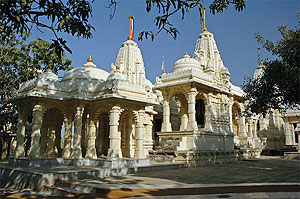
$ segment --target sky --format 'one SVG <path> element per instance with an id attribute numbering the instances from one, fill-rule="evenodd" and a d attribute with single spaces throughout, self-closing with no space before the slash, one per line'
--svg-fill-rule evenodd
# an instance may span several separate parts
<path id="1" fill-rule="evenodd" d="M 109 0 L 96 0 L 92 5 L 93 11 L 93 15 L 90 22 L 95 28 L 92 39 L 80 39 L 64 34 L 60 35 L 66 39 L 68 46 L 72 49 L 72 54 L 67 54 L 67 58 L 72 59 L 72 67 L 82 67 L 86 62 L 87 58 L 91 55 L 97 67 L 109 72 L 111 63 L 115 63 L 117 55 L 122 43 L 126 41 L 129 34 L 129 21 L 128 16 L 134 16 L 135 20 L 135 34 L 133 40 L 138 44 L 143 56 L 147 79 L 154 83 L 156 77 L 161 75 L 162 56 L 165 56 L 165 66 L 167 74 L 172 71 L 173 64 L 187 52 L 192 56 L 198 36 L 201 32 L 198 9 L 195 9 L 186 14 L 185 19 L 181 20 L 181 14 L 171 17 L 170 22 L 179 29 L 180 34 L 175 41 L 170 35 L 162 32 L 156 37 L 154 41 L 149 40 L 138 41 L 138 33 L 145 30 L 149 30 L 156 31 L 154 20 L 158 10 L 154 9 L 149 13 L 146 12 L 145 0 L 119 0 L 115 15 L 112 20 L 109 19 L 110 11 L 107 7 Z M 275 42 L 282 38 L 278 30 L 278 26 L 285 25 L 290 29 L 294 29 L 298 22 L 298 13 L 300 13 L 300 0 L 246 0 L 246 10 L 238 12 L 231 6 L 222 13 L 212 15 L 208 10 L 206 13 L 206 26 L 209 31 L 214 34 L 215 39 L 224 64 L 229 70 L 232 83 L 238 86 L 242 85 L 245 76 L 252 77 L 258 63 L 257 58 L 257 48 L 261 47 L 257 42 L 253 33 L 259 33 L 265 38 Z M 261 53 L 261 59 L 272 59 L 275 57 L 262 48 Z M 50 39 L 52 35 L 40 33 L 34 33 L 34 37 L 40 37 L 45 40 Z M 210 0 L 206 6 L 209 7 Z M 64 75 L 59 72 L 59 76 Z"/>

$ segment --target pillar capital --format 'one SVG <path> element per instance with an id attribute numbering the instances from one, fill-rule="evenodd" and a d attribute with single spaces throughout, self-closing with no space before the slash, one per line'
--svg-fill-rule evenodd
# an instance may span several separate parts
<path id="1" fill-rule="evenodd" d="M 43 106 L 39 104 L 35 104 L 37 105 L 34 105 L 33 110 L 33 112 L 39 111 L 42 112 L 43 110 Z"/>

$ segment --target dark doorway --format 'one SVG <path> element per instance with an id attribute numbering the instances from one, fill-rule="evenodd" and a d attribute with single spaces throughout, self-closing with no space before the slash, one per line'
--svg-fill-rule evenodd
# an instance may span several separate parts
<path id="1" fill-rule="evenodd" d="M 196 102 L 196 117 L 197 125 L 200 125 L 202 129 L 204 127 L 205 121 L 205 105 L 203 100 L 201 99 L 197 99 Z"/>

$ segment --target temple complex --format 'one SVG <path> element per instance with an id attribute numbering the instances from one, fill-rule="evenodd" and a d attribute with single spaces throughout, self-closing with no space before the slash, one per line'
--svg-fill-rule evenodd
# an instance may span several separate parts
<path id="1" fill-rule="evenodd" d="M 39 159 L 43 158 L 84 159 L 95 159 L 104 158 L 108 160 L 125 159 L 143 160 L 148 159 L 159 161 L 158 155 L 165 154 L 172 155 L 168 161 L 187 163 L 193 167 L 208 162 L 216 162 L 233 161 L 244 158 L 258 158 L 265 146 L 274 147 L 284 145 L 284 134 L 283 121 L 279 112 L 274 111 L 270 114 L 265 116 L 254 115 L 245 115 L 244 110 L 243 92 L 240 87 L 233 85 L 230 81 L 230 74 L 228 68 L 224 65 L 213 34 L 204 27 L 204 31 L 198 36 L 193 56 L 186 54 L 174 63 L 172 72 L 168 73 L 164 71 L 161 76 L 156 78 L 155 86 L 146 78 L 145 67 L 141 51 L 138 46 L 133 40 L 133 17 L 130 17 L 131 23 L 131 28 L 128 40 L 123 43 L 118 53 L 115 63 L 111 65 L 111 71 L 107 72 L 99 68 L 93 63 L 93 59 L 89 57 L 85 65 L 68 71 L 60 80 L 49 68 L 37 78 L 21 84 L 10 101 L 17 105 L 19 114 L 15 158 Z M 254 75 L 257 79 L 262 69 L 260 64 Z M 295 144 L 296 140 L 289 134 L 288 143 Z M 32 124 L 31 129 L 26 129 L 26 121 Z M 286 117 L 286 129 L 291 126 L 287 122 L 291 120 Z"/>

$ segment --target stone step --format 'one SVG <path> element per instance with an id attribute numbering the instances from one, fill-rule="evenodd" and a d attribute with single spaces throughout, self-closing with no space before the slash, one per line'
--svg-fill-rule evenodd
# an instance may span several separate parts
<path id="1" fill-rule="evenodd" d="M 83 196 L 87 197 L 89 195 L 94 195 L 89 192 L 81 190 L 76 189 L 72 187 L 66 186 L 50 186 L 44 185 L 43 188 L 44 188 L 43 193 L 47 194 L 48 195 L 60 197 L 66 197 L 71 198 L 73 197 L 78 198 Z"/>
<path id="2" fill-rule="evenodd" d="M 186 166 L 185 164 L 171 163 L 173 164 L 159 164 L 151 164 L 147 166 L 130 167 L 116 168 L 106 168 L 91 166 L 88 167 L 84 166 L 76 166 L 78 167 L 70 166 L 61 166 L 51 167 L 53 166 L 45 167 L 12 167 L 9 165 L 0 165 L 0 172 L 3 176 L 3 179 L 1 179 L 2 186 L 8 188 L 12 186 L 19 189 L 24 189 L 28 188 L 38 192 L 44 185 L 54 185 L 57 179 L 71 180 L 99 178 L 104 178 L 110 176 L 120 176 L 137 173 L 152 171 L 165 170 L 182 168 Z M 17 181 L 14 179 L 18 179 Z"/>

